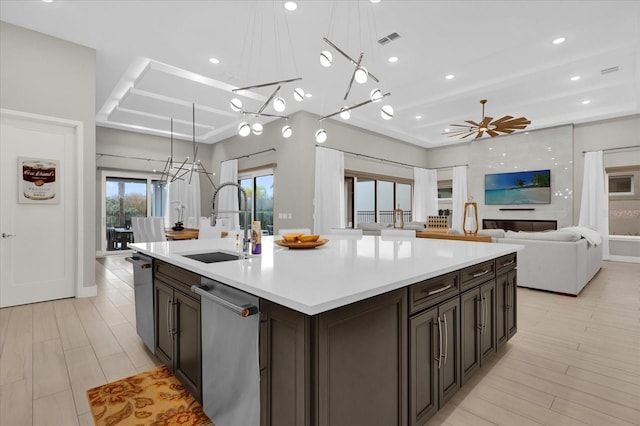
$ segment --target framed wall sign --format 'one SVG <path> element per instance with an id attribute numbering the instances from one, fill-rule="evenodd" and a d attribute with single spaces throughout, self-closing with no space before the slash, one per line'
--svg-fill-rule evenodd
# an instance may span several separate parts
<path id="1" fill-rule="evenodd" d="M 59 183 L 60 173 L 60 164 L 59 160 L 36 158 L 18 157 L 18 203 L 27 204 L 58 204 L 60 201 L 60 187 Z"/>

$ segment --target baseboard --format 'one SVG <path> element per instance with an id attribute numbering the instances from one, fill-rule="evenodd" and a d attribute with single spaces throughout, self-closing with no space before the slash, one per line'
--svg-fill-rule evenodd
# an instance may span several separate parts
<path id="1" fill-rule="evenodd" d="M 628 256 L 610 255 L 608 260 L 612 261 L 630 263 L 640 263 L 640 257 Z"/>
<path id="2" fill-rule="evenodd" d="M 92 285 L 94 286 L 87 287 L 83 287 L 79 288 L 76 297 L 79 298 L 92 297 L 96 297 L 97 295 L 97 285 Z"/>

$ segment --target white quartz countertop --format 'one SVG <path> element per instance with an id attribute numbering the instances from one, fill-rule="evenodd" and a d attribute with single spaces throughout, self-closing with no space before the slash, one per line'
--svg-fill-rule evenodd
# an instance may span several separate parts
<path id="1" fill-rule="evenodd" d="M 262 254 L 245 259 L 207 264 L 187 258 L 182 255 L 221 250 L 235 252 L 235 241 L 228 238 L 141 243 L 131 244 L 132 249 L 268 300 L 309 315 L 314 315 L 434 277 L 523 249 L 520 245 L 471 242 L 420 238 L 400 240 L 388 240 L 378 236 L 364 236 L 358 240 L 347 236 L 329 235 L 327 244 L 311 249 L 288 249 L 274 244 L 274 237 L 262 237 Z"/>

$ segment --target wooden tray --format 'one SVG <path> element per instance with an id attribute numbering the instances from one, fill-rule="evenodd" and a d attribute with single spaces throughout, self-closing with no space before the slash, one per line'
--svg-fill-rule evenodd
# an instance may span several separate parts
<path id="1" fill-rule="evenodd" d="M 330 240 L 327 239 L 319 239 L 314 242 L 302 242 L 298 241 L 294 242 L 288 242 L 284 240 L 275 240 L 274 243 L 280 246 L 289 248 L 290 249 L 310 249 L 321 246 L 325 244 Z"/>

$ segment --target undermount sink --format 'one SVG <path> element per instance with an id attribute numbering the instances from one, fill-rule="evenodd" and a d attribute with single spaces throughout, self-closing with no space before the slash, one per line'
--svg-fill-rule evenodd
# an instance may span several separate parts
<path id="1" fill-rule="evenodd" d="M 214 263 L 227 261 L 238 260 L 242 259 L 241 253 L 234 254 L 226 252 L 220 251 L 215 251 L 213 252 L 200 253 L 190 254 L 185 254 L 181 255 L 181 256 L 205 263 Z"/>

